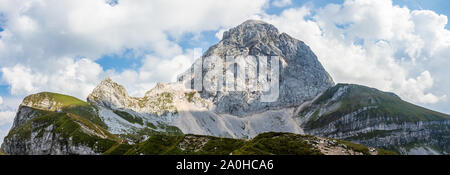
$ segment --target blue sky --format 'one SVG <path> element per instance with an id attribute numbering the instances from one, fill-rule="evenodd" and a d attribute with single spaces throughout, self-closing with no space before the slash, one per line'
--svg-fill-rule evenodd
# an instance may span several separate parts
<path id="1" fill-rule="evenodd" d="M 105 55 L 95 62 L 99 63 L 103 67 L 107 69 L 114 69 L 120 71 L 130 68 L 136 68 L 136 65 L 139 64 L 139 56 L 123 56 L 130 51 L 128 50 L 123 53 L 119 54 L 115 54 Z M 405 6 L 412 10 L 418 10 L 423 9 L 432 10 L 439 14 L 443 14 L 449 17 L 450 11 L 450 3 L 445 0 L 429 0 L 425 1 L 411 0 L 394 0 L 393 3 L 400 6 Z M 205 50 L 210 46 L 218 42 L 219 40 L 215 35 L 219 30 L 210 30 L 212 31 L 202 32 L 201 34 L 201 38 L 197 38 L 193 39 L 193 34 L 189 33 L 184 35 L 181 39 L 175 40 L 183 49 L 191 49 L 199 47 Z M 321 8 L 331 3 L 341 4 L 345 1 L 343 0 L 293 0 L 291 5 L 283 7 L 279 7 L 271 6 L 265 10 L 268 14 L 272 14 L 279 15 L 284 9 L 306 6 L 314 8 Z M 446 28 L 449 29 L 450 24 L 446 24 Z"/>
<path id="2" fill-rule="evenodd" d="M 425 1 L 411 0 L 394 0 L 393 3 L 400 6 L 405 6 L 412 10 L 418 10 L 423 9 L 432 10 L 439 14 L 443 14 L 449 17 L 450 11 L 450 3 L 445 0 L 429 0 Z M 132 56 L 124 57 L 124 54 L 126 54 L 130 51 L 128 50 L 123 53 L 117 54 L 105 55 L 95 62 L 99 63 L 103 67 L 107 69 L 114 69 L 120 71 L 129 68 L 136 68 L 136 65 L 139 64 L 139 57 Z M 218 42 L 220 40 L 214 35 L 219 31 L 215 30 L 204 32 L 201 33 L 201 38 L 197 38 L 193 40 L 193 34 L 185 34 L 182 38 L 178 40 L 174 40 L 184 49 L 191 49 L 200 47 L 205 50 L 210 46 Z M 340 4 L 344 2 L 344 0 L 293 0 L 291 5 L 284 7 L 279 7 L 271 6 L 265 10 L 269 14 L 273 14 L 278 15 L 284 10 L 288 8 L 292 8 L 304 6 L 308 6 L 314 8 L 321 8 L 331 3 L 335 3 Z M 446 27 L 448 30 L 450 24 L 447 24 Z"/>
<path id="3" fill-rule="evenodd" d="M 450 27 L 446 20 L 450 13 L 450 3 L 445 0 L 429 0 L 425 1 L 407 0 L 328 0 L 262 0 L 244 1 L 238 0 L 218 1 L 196 0 L 192 1 L 176 0 L 176 4 L 166 1 L 143 1 L 139 3 L 132 1 L 110 0 L 80 0 L 70 1 L 50 0 L 46 1 L 24 0 L 0 0 L 0 138 L 4 135 L 11 125 L 16 110 L 21 101 L 26 95 L 42 91 L 49 91 L 67 94 L 84 99 L 103 78 L 109 77 L 126 87 L 131 95 L 141 96 L 158 81 L 170 81 L 189 66 L 193 60 L 192 55 L 196 48 L 206 49 L 219 41 L 221 32 L 239 24 L 248 19 L 260 19 L 275 25 L 279 30 L 307 43 L 336 82 L 360 84 L 394 92 L 407 101 L 439 111 L 450 114 L 450 84 L 447 77 L 450 73 L 446 65 L 450 65 Z"/>
<path id="4" fill-rule="evenodd" d="M 152 49 L 144 51 L 140 50 L 141 54 L 136 54 L 135 48 L 123 48 L 118 52 L 110 52 L 101 54 L 94 58 L 95 62 L 99 64 L 104 70 L 113 70 L 118 72 L 122 72 L 128 69 L 138 69 L 142 63 L 145 53 L 152 53 Z M 207 49 L 207 48 L 220 40 L 215 36 L 219 29 L 201 31 L 200 33 L 185 33 L 175 39 L 169 35 L 167 39 L 178 44 L 182 50 L 197 48 Z M 409 0 L 394 0 L 393 5 L 405 6 L 412 10 L 431 10 L 439 14 L 442 14 L 448 16 L 450 13 L 450 3 L 444 0 L 429 0 L 425 1 Z M 332 3 L 337 4 L 341 4 L 345 2 L 344 0 L 292 0 L 291 4 L 281 7 L 277 7 L 271 4 L 263 8 L 265 13 L 271 15 L 280 15 L 284 10 L 292 8 L 298 8 L 304 6 L 313 9 L 317 9 L 322 8 Z M 10 84 L 4 81 L 0 81 L 0 94 L 3 98 L 12 96 L 11 91 Z M 0 12 L 0 32 L 3 31 L 8 20 L 4 13 L 5 12 Z M 113 1 L 105 1 L 113 6 L 120 5 L 120 1 L 115 0 Z M 446 28 L 448 29 L 450 24 L 447 23 Z M 0 71 L 0 76 L 3 74 Z"/>

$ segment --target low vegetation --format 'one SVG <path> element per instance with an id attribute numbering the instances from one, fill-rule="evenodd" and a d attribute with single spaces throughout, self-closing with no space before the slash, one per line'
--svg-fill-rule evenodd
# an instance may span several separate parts
<path id="1" fill-rule="evenodd" d="M 402 100 L 396 95 L 392 93 L 380 91 L 376 89 L 358 85 L 339 84 L 334 87 L 327 90 L 312 104 L 317 107 L 316 113 L 314 113 L 312 117 L 305 126 L 307 128 L 316 128 L 328 126 L 328 124 L 348 114 L 354 113 L 356 111 L 366 108 L 366 110 L 363 110 L 356 114 L 356 117 L 362 120 L 366 120 L 368 118 L 375 118 L 379 117 L 384 118 L 388 117 L 385 122 L 388 124 L 391 123 L 417 122 L 422 121 L 433 121 L 446 120 L 450 118 L 450 116 L 415 105 Z M 337 101 L 332 103 L 339 103 L 339 107 L 336 109 L 323 114 L 319 117 L 319 109 L 332 105 L 327 103 L 337 93 L 339 89 L 347 87 L 346 91 L 341 95 Z"/>
<path id="2" fill-rule="evenodd" d="M 79 145 L 90 147 L 96 152 L 105 155 L 209 155 L 319 155 L 326 154 L 330 152 L 324 152 L 320 146 L 318 137 L 288 133 L 279 133 L 271 132 L 261 134 L 250 140 L 214 137 L 213 136 L 185 135 L 177 127 L 160 124 L 145 123 L 142 119 L 124 111 L 118 110 L 112 111 L 129 122 L 149 126 L 146 128 L 140 129 L 125 135 L 113 135 L 106 130 L 104 124 L 96 113 L 96 108 L 87 103 L 73 97 L 50 93 L 40 93 L 26 98 L 37 103 L 37 98 L 48 98 L 54 100 L 59 105 L 57 109 L 34 109 L 37 116 L 22 125 L 11 130 L 6 138 L 13 137 L 20 140 L 29 140 L 32 138 L 41 138 L 48 132 L 54 134 L 54 140 L 58 141 L 62 145 L 81 146 Z M 373 151 L 365 146 L 341 140 L 337 141 L 333 140 L 333 145 L 337 144 L 344 147 L 352 152 L 367 155 L 371 155 Z M 172 98 L 171 94 L 163 94 L 164 102 L 171 103 Z M 385 150 L 377 149 L 377 154 L 396 154 Z M 193 94 L 186 94 L 188 98 L 192 98 Z M 164 130 L 164 133 L 158 132 L 158 128 Z"/>
<path id="3" fill-rule="evenodd" d="M 129 144 L 123 143 L 117 143 L 105 152 L 104 151 L 103 155 L 123 155 L 134 146 Z"/>
<path id="4" fill-rule="evenodd" d="M 194 90 L 193 92 L 185 93 L 185 95 L 187 98 L 188 102 L 193 102 L 194 98 L 194 97 L 196 93 Z"/>
<path id="5" fill-rule="evenodd" d="M 131 123 L 137 124 L 144 125 L 144 122 L 142 118 L 134 116 L 127 112 L 119 110 L 113 110 L 113 112 L 122 118 Z"/>
<path id="6" fill-rule="evenodd" d="M 92 148 L 96 152 L 102 153 L 109 149 L 113 145 L 119 141 L 118 137 L 108 132 L 108 131 L 84 118 L 71 113 L 44 111 L 39 111 L 42 115 L 32 119 L 23 125 L 10 131 L 6 139 L 13 137 L 20 140 L 30 140 L 32 136 L 32 133 L 37 133 L 33 138 L 41 138 L 45 132 L 53 132 L 57 138 L 53 138 L 56 140 L 62 145 L 73 145 L 78 146 L 83 145 Z"/>
<path id="7" fill-rule="evenodd" d="M 41 93 L 35 94 L 28 96 L 24 99 L 24 102 L 31 102 L 34 104 L 39 104 L 43 99 L 47 99 L 48 100 L 56 103 L 58 107 L 62 108 L 74 106 L 89 106 L 89 104 L 88 103 L 71 96 L 64 95 L 55 93 L 47 92 L 43 92 Z"/>
<path id="8" fill-rule="evenodd" d="M 259 135 L 253 139 L 247 142 L 239 149 L 233 152 L 234 154 L 243 155 L 320 155 L 323 154 L 310 143 L 306 141 L 313 136 L 308 136 L 295 134 L 285 133 L 277 133 L 271 132 L 269 133 L 264 133 Z"/>
<path id="9" fill-rule="evenodd" d="M 280 133 L 270 132 L 261 134 L 250 140 L 223 138 L 210 136 L 188 135 L 169 135 L 161 133 L 152 135 L 145 141 L 134 145 L 126 144 L 116 144 L 103 154 L 108 155 L 194 155 L 321 155 L 326 154 L 314 143 L 318 141 L 317 137 L 312 136 L 287 133 Z M 394 155 L 394 152 L 378 149 L 374 153 L 375 147 L 371 152 L 368 147 L 350 142 L 339 140 L 334 140 L 336 145 L 341 145 L 345 147 L 347 152 L 351 152 L 357 155 L 371 155 L 375 154 L 384 155 Z"/>
<path id="10" fill-rule="evenodd" d="M 91 105 L 88 103 L 71 96 L 64 95 L 55 93 L 45 92 L 34 94 L 29 96 L 24 99 L 24 103 L 31 102 L 35 105 L 29 107 L 45 111 L 71 113 L 82 117 L 102 127 L 103 128 L 107 129 L 107 126 L 101 119 L 98 115 L 96 107 Z M 47 100 L 55 103 L 49 108 L 42 108 L 37 104 L 40 104 L 43 100 Z"/>

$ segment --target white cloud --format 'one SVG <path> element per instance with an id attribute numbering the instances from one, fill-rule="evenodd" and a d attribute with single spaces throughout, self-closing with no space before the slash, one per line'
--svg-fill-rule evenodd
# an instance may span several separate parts
<path id="1" fill-rule="evenodd" d="M 197 50 L 187 50 L 185 54 L 175 55 L 169 58 L 164 59 L 160 59 L 156 57 L 148 55 L 143 60 L 143 64 L 139 70 L 127 70 L 120 73 L 110 72 L 107 74 L 115 81 L 126 86 L 130 94 L 134 96 L 141 96 L 158 82 L 175 82 L 178 75 L 182 73 L 188 69 L 192 64 L 195 58 L 199 58 L 201 55 L 201 51 Z"/>
<path id="2" fill-rule="evenodd" d="M 20 0 L 14 1 L 0 0 L 0 10 L 6 18 L 5 31 L 1 32 L 0 49 L 0 64 L 12 66 L 20 60 L 25 64 L 47 64 L 46 60 L 52 60 L 67 57 L 82 56 L 94 59 L 106 53 L 116 53 L 126 48 L 145 49 L 153 51 L 157 55 L 167 56 L 167 52 L 180 54 L 181 50 L 177 44 L 169 40 L 168 37 L 178 37 L 187 32 L 199 32 L 207 30 L 214 30 L 223 26 L 233 26 L 256 14 L 263 13 L 262 9 L 267 0 L 245 1 L 238 0 L 220 1 L 198 0 L 187 1 L 181 0 L 168 1 L 164 0 L 141 1 L 120 1 L 118 5 L 111 6 L 103 0 L 74 0 L 70 1 L 50 0 L 46 1 L 30 0 Z"/>
<path id="3" fill-rule="evenodd" d="M 111 6 L 100 0 L 58 1 L 19 0 L 15 1 L 0 0 L 0 10 L 7 19 L 4 32 L 0 32 L 0 66 L 3 81 L 10 85 L 12 94 L 22 96 L 41 91 L 53 91 L 72 95 L 84 99 L 100 80 L 108 76 L 129 88 L 132 95 L 141 95 L 158 81 L 173 80 L 175 76 L 192 62 L 188 56 L 190 51 L 184 50 L 174 41 L 167 38 L 178 38 L 186 33 L 198 33 L 209 30 L 227 29 L 240 23 L 249 18 L 259 18 L 274 24 L 281 30 L 307 43 L 317 55 L 324 66 L 337 82 L 358 83 L 397 93 L 406 100 L 426 104 L 439 103 L 445 100 L 450 88 L 447 78 L 448 72 L 445 66 L 450 64 L 448 59 L 450 44 L 450 32 L 444 28 L 448 17 L 426 10 L 411 11 L 407 8 L 392 5 L 391 0 L 348 0 L 341 4 L 332 4 L 317 10 L 312 10 L 306 7 L 286 9 L 281 15 L 266 15 L 263 11 L 269 1 L 265 0 L 251 1 L 211 1 L 205 0 L 183 1 L 167 1 L 163 0 L 147 1 L 120 1 L 116 6 Z M 120 72 L 105 70 L 93 60 L 105 54 L 119 53 L 128 48 L 132 48 L 146 55 L 137 69 Z M 218 30 L 216 37 L 220 39 L 224 30 Z M 283 1 L 272 1 L 272 5 L 277 2 Z"/>
<path id="4" fill-rule="evenodd" d="M 136 92 L 151 88 L 147 86 L 167 78 L 172 79 L 174 73 L 190 62 L 184 57 L 189 52 L 184 50 L 174 41 L 168 38 L 178 38 L 187 33 L 198 33 L 205 31 L 237 25 L 251 16 L 262 13 L 268 2 L 267 0 L 245 1 L 236 0 L 222 1 L 197 0 L 189 1 L 180 0 L 168 1 L 164 0 L 144 1 L 121 1 L 113 6 L 102 0 L 78 0 L 68 1 L 50 0 L 46 1 L 32 0 L 20 0 L 14 1 L 0 0 L 0 11 L 6 19 L 4 31 L 0 33 L 0 65 L 3 81 L 10 85 L 12 94 L 21 96 L 42 91 L 53 91 L 72 95 L 84 99 L 100 80 L 106 76 L 115 77 L 132 88 Z M 92 61 L 105 54 L 120 53 L 129 47 L 141 54 L 149 54 L 142 61 L 142 67 L 137 70 L 129 70 L 122 72 L 116 72 L 112 70 L 104 70 L 99 65 Z M 130 79 L 118 78 L 118 74 Z M 157 70 L 171 73 L 155 72 Z"/>
<path id="5" fill-rule="evenodd" d="M 425 71 L 420 74 L 416 79 L 411 78 L 404 82 L 403 87 L 400 89 L 407 89 L 406 91 L 402 92 L 402 94 L 410 98 L 412 98 L 416 97 L 418 102 L 427 103 L 434 103 L 438 102 L 438 101 L 446 98 L 446 95 L 440 97 L 436 97 L 436 96 L 430 93 L 424 93 L 426 89 L 430 89 L 433 85 L 433 80 L 429 72 Z"/>
<path id="6" fill-rule="evenodd" d="M 433 57 L 436 51 L 450 47 L 450 31 L 445 29 L 445 27 L 448 21 L 447 16 L 443 15 L 439 15 L 432 11 L 426 10 L 422 10 L 418 11 L 412 11 L 411 15 L 411 19 L 414 23 L 414 32 L 422 38 L 424 43 L 423 51 L 424 53 L 423 57 Z"/>
<path id="7" fill-rule="evenodd" d="M 29 66 L 18 64 L 13 67 L 2 68 L 3 78 L 10 86 L 12 95 L 26 95 L 43 91 L 49 91 L 72 95 L 82 99 L 86 97 L 101 79 L 103 75 L 103 70 L 98 64 L 87 59 L 82 59 L 76 60 L 68 58 L 64 58 L 59 60 L 55 60 L 45 71 L 43 70 L 38 71 L 34 70 Z"/>
<path id="8" fill-rule="evenodd" d="M 3 103 L 0 104 L 0 146 L 2 142 L 4 137 L 8 132 L 12 125 L 17 109 L 17 108 L 21 102 L 22 99 L 20 98 L 7 97 L 3 97 Z"/>
<path id="9" fill-rule="evenodd" d="M 312 10 L 306 7 L 287 9 L 279 15 L 266 15 L 261 18 L 273 24 L 281 30 L 307 43 L 316 54 L 326 69 L 337 82 L 357 83 L 397 93 L 405 100 L 422 104 L 432 104 L 445 101 L 450 88 L 449 84 L 436 88 L 434 79 L 438 78 L 440 82 L 446 80 L 442 78 L 448 74 L 445 64 L 430 66 L 430 60 L 448 60 L 443 56 L 437 56 L 438 51 L 445 49 L 450 49 L 449 31 L 444 28 L 448 19 L 443 15 L 438 15 L 431 11 L 411 11 L 405 7 L 393 6 L 391 0 L 371 0 L 367 1 L 357 0 L 348 0 L 341 4 L 331 4 L 317 10 Z M 437 92 L 437 88 L 446 90 Z M 437 70 L 445 70 L 446 74 Z"/>
<path id="10" fill-rule="evenodd" d="M 449 72 L 447 67 L 450 63 L 450 32 L 444 28 L 448 21 L 447 17 L 428 10 L 416 10 L 412 11 L 405 7 L 393 6 L 391 0 L 348 0 L 341 4 L 331 4 L 321 9 L 293 8 L 285 10 L 279 15 L 266 15 L 263 11 L 268 4 L 268 0 L 244 1 L 238 0 L 220 1 L 198 0 L 186 1 L 182 0 L 120 1 L 116 6 L 110 6 L 103 0 L 78 0 L 70 1 L 50 0 L 46 1 L 32 0 L 0 0 L 0 12 L 7 18 L 0 36 L 0 69 L 2 73 L 2 81 L 10 85 L 12 97 L 0 97 L 0 143 L 11 125 L 18 106 L 25 95 L 42 91 L 49 91 L 72 95 L 84 100 L 101 79 L 110 76 L 119 83 L 125 85 L 132 96 L 141 96 L 157 82 L 174 80 L 176 75 L 185 70 L 193 61 L 192 50 L 184 50 L 174 41 L 167 38 L 178 38 L 187 33 L 197 34 L 203 31 L 218 30 L 216 37 L 221 39 L 225 30 L 238 24 L 249 18 L 261 19 L 273 24 L 283 31 L 305 42 L 310 46 L 326 69 L 337 82 L 355 83 L 395 92 L 406 100 L 435 107 L 450 112 L 447 96 L 450 92 Z M 120 53 L 128 47 L 145 55 L 141 65 L 136 69 L 119 72 L 113 70 L 105 70 L 98 64 L 92 61 L 105 54 Z M 284 7 L 291 4 L 290 0 L 271 1 L 273 6 Z"/>
<path id="11" fill-rule="evenodd" d="M 277 7 L 284 7 L 292 4 L 292 1 L 290 0 L 275 0 L 272 2 L 272 6 L 273 5 Z"/>
<path id="12" fill-rule="evenodd" d="M 13 111 L 0 111 L 0 126 L 8 123 L 12 123 L 12 120 L 13 122 L 15 116 L 15 112 Z"/>
<path id="13" fill-rule="evenodd" d="M 15 111 L 21 102 L 22 100 L 22 98 L 10 97 L 1 97 L 3 98 L 3 102 L 4 103 L 0 104 L 0 111 Z"/>
<path id="14" fill-rule="evenodd" d="M 0 128 L 0 145 L 3 143 L 3 139 L 7 134 L 9 130 L 9 128 L 5 129 L 7 128 L 4 129 Z"/>

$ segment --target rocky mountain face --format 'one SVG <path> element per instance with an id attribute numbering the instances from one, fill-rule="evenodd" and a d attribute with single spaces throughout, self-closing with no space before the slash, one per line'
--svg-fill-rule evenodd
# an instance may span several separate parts
<path id="1" fill-rule="evenodd" d="M 280 34 L 277 28 L 270 24 L 261 21 L 249 20 L 242 24 L 225 32 L 221 41 L 217 44 L 209 48 L 199 61 L 203 61 L 202 74 L 203 81 L 216 78 L 215 76 L 206 76 L 209 74 L 215 74 L 214 69 L 220 59 L 224 69 L 229 69 L 233 70 L 234 64 L 226 64 L 227 56 L 236 60 L 240 57 L 244 58 L 241 65 L 245 71 L 246 77 L 237 76 L 233 81 L 236 82 L 236 90 L 232 91 L 223 90 L 218 92 L 214 91 L 209 91 L 204 87 L 201 93 L 202 98 L 209 99 L 216 105 L 215 112 L 222 114 L 229 114 L 239 116 L 243 116 L 269 110 L 297 106 L 308 100 L 310 100 L 320 93 L 333 86 L 334 82 L 318 60 L 316 56 L 305 43 L 294 38 L 285 33 Z M 279 63 L 273 65 L 279 65 L 279 95 L 276 101 L 266 102 L 261 100 L 262 91 L 255 90 L 252 86 L 238 88 L 240 86 L 252 84 L 250 80 L 258 80 L 267 79 L 259 74 L 266 64 L 270 67 L 275 55 L 279 57 Z M 253 55 L 255 59 L 247 58 Z M 237 72 L 230 71 L 236 75 Z M 263 86 L 258 83 L 257 86 Z"/>
<path id="2" fill-rule="evenodd" d="M 270 110 L 244 117 L 236 116 L 229 114 L 218 114 L 213 111 L 215 106 L 213 101 L 202 98 L 200 93 L 191 89 L 187 89 L 181 84 L 176 83 L 168 84 L 158 83 L 156 87 L 147 92 L 145 96 L 140 98 L 133 97 L 129 97 L 123 87 L 114 82 L 110 79 L 105 79 L 94 90 L 88 97 L 88 102 L 97 106 L 99 116 L 109 127 L 109 131 L 114 134 L 133 137 L 137 135 L 144 135 L 143 140 L 154 132 L 186 133 L 201 135 L 210 135 L 223 137 L 240 138 L 251 138 L 261 133 L 270 131 L 285 132 L 302 133 L 302 131 L 292 118 L 293 109 Z M 133 142 L 137 142 L 142 141 L 142 139 L 134 139 Z"/>
<path id="3" fill-rule="evenodd" d="M 98 116 L 95 106 L 92 106 L 87 103 L 73 97 L 57 94 L 45 92 L 28 96 L 22 103 L 15 118 L 13 126 L 8 134 L 5 138 L 1 148 L 6 154 L 17 155 L 37 155 L 48 154 L 57 155 L 80 154 L 98 154 L 102 153 L 120 139 L 101 127 L 107 127 Z"/>
<path id="4" fill-rule="evenodd" d="M 215 147 L 230 144 L 219 154 L 301 154 L 293 150 L 280 150 L 293 148 L 286 145 L 277 145 L 278 148 L 270 147 L 272 139 L 283 139 L 282 144 L 295 140 L 311 154 L 336 154 L 341 150 L 349 154 L 375 154 L 375 147 L 387 149 L 403 154 L 449 154 L 450 150 L 449 136 L 450 116 L 407 103 L 394 94 L 359 85 L 341 84 L 335 85 L 332 79 L 322 66 L 308 46 L 284 33 L 280 34 L 274 26 L 260 21 L 250 20 L 224 33 L 223 39 L 217 44 L 213 46 L 185 73 L 180 77 L 189 77 L 181 81 L 167 84 L 159 83 L 142 97 L 130 97 L 125 88 L 108 78 L 102 81 L 88 97 L 86 102 L 69 96 L 45 92 L 31 95 L 24 99 L 20 106 L 12 128 L 4 140 L 1 150 L 7 154 L 145 154 L 181 153 L 198 154 L 195 150 L 211 154 L 218 153 L 210 151 L 209 140 Z M 214 81 L 221 77 L 213 76 L 218 66 L 223 68 L 219 73 L 228 70 L 245 70 L 246 77 L 228 76 L 236 82 L 234 90 L 208 91 L 206 87 L 200 91 L 185 86 L 194 84 L 195 77 L 192 70 L 197 63 L 201 63 L 201 79 Z M 272 65 L 279 65 L 279 95 L 275 101 L 265 103 L 262 99 L 267 90 L 253 89 L 249 85 L 252 79 L 266 79 L 268 83 L 275 79 L 260 76 L 260 72 L 266 70 L 272 73 Z M 159 139 L 172 140 L 165 145 L 156 145 L 161 148 L 166 146 L 172 150 L 150 150 Z M 337 143 L 334 139 L 346 140 L 374 147 L 369 153 L 356 144 L 343 141 Z M 243 57 L 241 65 L 229 64 L 216 58 L 226 60 L 230 58 Z M 278 135 L 274 133 L 268 135 L 262 134 L 267 132 L 294 133 Z M 266 60 L 246 56 L 266 56 Z M 274 62 L 271 56 L 279 56 L 279 62 Z M 251 144 L 266 145 L 264 150 Z M 302 136 L 294 134 L 306 134 L 315 136 Z"/>
<path id="5" fill-rule="evenodd" d="M 450 136 L 450 119 L 448 115 L 429 110 L 409 103 L 402 100 L 394 94 L 384 92 L 371 88 L 358 85 L 343 84 L 339 84 L 334 87 L 329 89 L 310 103 L 306 103 L 299 109 L 295 117 L 307 134 L 323 136 L 347 140 L 371 146 L 390 149 L 405 154 L 448 154 L 450 144 L 449 140 Z"/>

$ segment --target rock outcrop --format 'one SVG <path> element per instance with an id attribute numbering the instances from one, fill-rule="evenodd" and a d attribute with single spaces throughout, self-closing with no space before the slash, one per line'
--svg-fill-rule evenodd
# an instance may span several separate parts
<path id="1" fill-rule="evenodd" d="M 420 154 L 421 151 L 424 154 L 448 154 L 450 150 L 450 116 L 414 105 L 404 101 L 394 94 L 380 91 L 375 89 L 359 85 L 343 84 L 339 84 L 334 87 L 329 89 L 310 103 L 305 104 L 298 109 L 298 113 L 295 118 L 301 125 L 305 133 L 315 135 L 347 140 L 371 146 L 393 150 L 405 154 Z"/>
<path id="2" fill-rule="evenodd" d="M 313 153 L 336 154 L 341 150 L 349 154 L 376 154 L 376 149 L 372 147 L 370 152 L 356 145 L 342 141 L 339 145 L 332 139 L 320 138 L 327 137 L 352 141 L 373 147 L 389 149 L 403 154 L 450 154 L 450 116 L 414 105 L 404 101 L 394 94 L 359 85 L 341 84 L 335 85 L 332 79 L 306 44 L 284 33 L 280 34 L 274 26 L 260 21 L 250 20 L 225 32 L 221 41 L 212 47 L 185 73 L 181 77 L 188 77 L 178 82 L 165 84 L 159 83 L 142 97 L 130 97 L 123 86 L 108 78 L 102 81 L 88 97 L 86 102 L 65 95 L 50 93 L 33 94 L 25 98 L 18 111 L 12 128 L 4 140 L 1 151 L 7 154 L 95 154 L 116 152 L 115 148 L 128 151 L 131 145 L 144 146 L 159 138 L 154 136 L 163 133 L 164 139 L 193 138 L 199 142 L 213 138 L 201 136 L 185 136 L 185 134 L 216 136 L 220 137 L 253 139 L 259 135 L 278 138 L 279 134 L 260 134 L 268 132 L 307 134 L 321 137 L 305 137 L 289 134 L 280 134 L 295 140 L 308 138 L 308 144 Z M 214 73 L 225 73 L 225 82 L 215 84 L 219 87 L 229 80 L 234 80 L 233 88 L 211 91 L 207 88 L 198 91 L 185 86 L 194 84 L 193 80 L 198 79 L 192 71 L 197 63 L 201 63 L 202 82 L 215 82 L 221 78 Z M 265 94 L 273 92 L 262 87 L 269 82 L 278 82 L 279 93 L 276 99 L 270 102 L 262 100 Z M 202 145 L 188 145 L 184 142 L 179 142 L 180 148 L 185 149 Z M 229 70 L 233 74 L 242 70 L 246 76 L 228 76 Z M 254 153 L 254 149 L 237 151 L 232 153 Z M 227 64 L 229 59 L 243 61 L 238 64 Z M 279 71 L 279 76 L 271 77 L 277 67 Z M 259 153 L 271 153 L 266 150 L 255 150 Z M 245 141 L 238 139 L 233 139 L 237 144 Z M 262 74 L 266 69 L 271 76 Z M 255 79 L 263 82 L 253 84 Z M 274 59 L 273 56 L 279 56 L 279 60 Z M 352 145 L 355 149 L 346 149 Z M 245 143 L 252 144 L 252 140 Z M 230 153 L 234 150 L 226 150 Z"/>
<path id="3" fill-rule="evenodd" d="M 4 153 L 11 155 L 59 155 L 80 154 L 89 155 L 101 153 L 118 141 L 117 137 L 111 134 L 103 128 L 104 123 L 98 118 L 96 108 L 84 102 L 73 97 L 52 93 L 40 93 L 27 96 L 20 106 L 17 114 L 15 118 L 13 126 L 8 134 L 4 139 L 1 149 Z"/>
<path id="4" fill-rule="evenodd" d="M 107 124 L 110 132 L 114 134 L 127 135 L 134 135 L 148 129 L 159 132 L 165 132 L 175 130 L 187 134 L 210 135 L 215 136 L 237 138 L 251 138 L 261 133 L 273 131 L 283 132 L 302 133 L 302 131 L 292 118 L 293 112 L 293 108 L 287 108 L 276 110 L 265 111 L 260 113 L 252 114 L 245 117 L 236 116 L 229 114 L 218 114 L 213 111 L 214 105 L 212 101 L 201 97 L 200 93 L 191 89 L 185 89 L 182 84 L 175 83 L 167 84 L 159 83 L 152 89 L 146 93 L 144 97 L 130 97 L 127 95 L 118 100 L 115 97 L 128 93 L 126 91 L 110 90 L 121 86 L 109 79 L 106 79 L 94 89 L 93 93 L 89 95 L 88 100 L 91 104 L 98 106 L 100 118 Z M 152 133 L 145 133 L 145 139 Z"/>
<path id="5" fill-rule="evenodd" d="M 223 68 L 233 70 L 234 64 L 225 64 L 227 57 L 231 57 L 235 59 L 243 56 L 244 68 L 247 76 L 243 79 L 236 78 L 233 82 L 243 82 L 240 84 L 236 83 L 236 86 L 244 86 L 241 84 L 247 84 L 247 86 L 241 88 L 245 90 L 210 92 L 204 86 L 201 92 L 202 97 L 213 101 L 216 106 L 215 112 L 222 114 L 229 114 L 239 116 L 243 116 L 266 111 L 270 109 L 277 109 L 296 106 L 315 97 L 320 93 L 333 86 L 334 82 L 330 76 L 321 65 L 316 56 L 305 43 L 294 38 L 285 33 L 279 33 L 278 29 L 272 25 L 262 21 L 252 20 L 248 20 L 242 24 L 225 32 L 221 41 L 217 44 L 210 47 L 198 61 L 202 61 L 203 68 L 202 71 L 203 81 L 218 78 L 214 76 L 210 77 L 205 75 L 211 74 L 215 74 L 214 69 L 217 63 L 217 59 L 221 59 L 224 64 Z M 274 81 L 279 81 L 279 95 L 275 102 L 265 102 L 261 100 L 261 96 L 264 92 L 248 85 L 250 80 L 256 80 L 267 79 L 258 76 L 263 63 L 270 67 L 273 56 L 279 56 L 279 79 L 277 76 Z M 259 58 L 268 60 L 261 61 L 257 56 L 266 56 Z"/>

